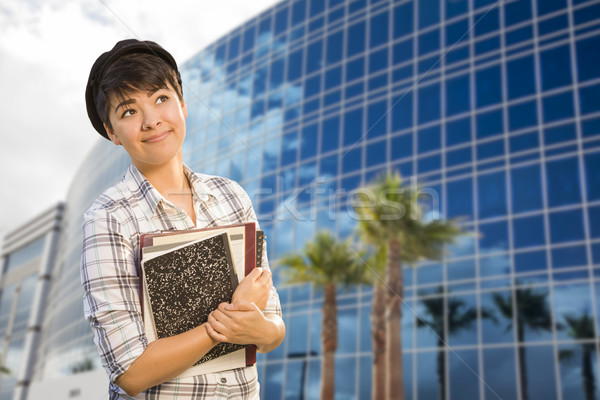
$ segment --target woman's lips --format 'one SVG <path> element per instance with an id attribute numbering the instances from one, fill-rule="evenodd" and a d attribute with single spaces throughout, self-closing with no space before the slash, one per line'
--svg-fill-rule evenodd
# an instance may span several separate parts
<path id="1" fill-rule="evenodd" d="M 153 135 L 143 140 L 143 142 L 148 143 L 154 143 L 162 141 L 163 139 L 167 137 L 167 136 L 170 132 L 168 131 L 166 132 L 161 133 L 154 135 Z"/>

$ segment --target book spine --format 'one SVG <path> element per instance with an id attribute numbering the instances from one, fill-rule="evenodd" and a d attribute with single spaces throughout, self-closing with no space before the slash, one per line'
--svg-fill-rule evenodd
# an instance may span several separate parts
<path id="1" fill-rule="evenodd" d="M 265 238 L 264 231 L 260 230 L 256 230 L 256 267 L 261 267 L 262 265 L 263 250 L 263 246 Z"/>

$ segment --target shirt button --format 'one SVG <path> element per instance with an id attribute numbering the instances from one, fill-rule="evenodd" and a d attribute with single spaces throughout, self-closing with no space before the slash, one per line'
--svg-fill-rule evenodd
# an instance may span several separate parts
<path id="1" fill-rule="evenodd" d="M 223 383 L 223 384 L 227 383 L 227 379 L 224 377 L 220 379 L 221 383 Z"/>

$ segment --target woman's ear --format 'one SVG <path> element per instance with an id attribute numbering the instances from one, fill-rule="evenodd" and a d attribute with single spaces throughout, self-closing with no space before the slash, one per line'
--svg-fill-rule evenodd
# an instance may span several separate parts
<path id="1" fill-rule="evenodd" d="M 112 142 L 116 145 L 120 145 L 121 144 L 118 138 L 115 134 L 113 129 L 108 127 L 106 123 L 103 123 L 104 128 L 107 133 L 108 136 L 111 141 Z"/>
<path id="2" fill-rule="evenodd" d="M 186 103 L 182 100 L 181 102 L 181 106 L 183 114 L 185 119 L 187 119 L 188 113 L 188 111 Z"/>

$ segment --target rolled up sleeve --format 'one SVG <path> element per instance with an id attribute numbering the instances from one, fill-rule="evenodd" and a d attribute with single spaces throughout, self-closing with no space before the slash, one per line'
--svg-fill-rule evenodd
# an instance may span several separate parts
<path id="1" fill-rule="evenodd" d="M 118 221 L 105 210 L 87 211 L 84 216 L 83 233 L 83 245 L 81 263 L 81 279 L 84 291 L 84 313 L 93 330 L 94 338 L 102 363 L 113 384 L 119 375 L 123 374 L 147 346 L 138 294 L 138 279 L 135 262 L 134 248 L 128 236 L 124 234 Z"/>

